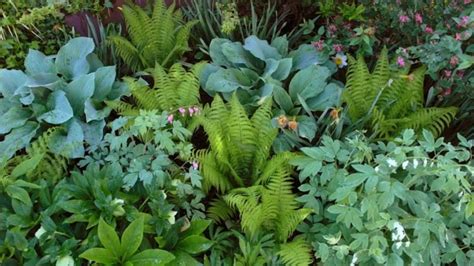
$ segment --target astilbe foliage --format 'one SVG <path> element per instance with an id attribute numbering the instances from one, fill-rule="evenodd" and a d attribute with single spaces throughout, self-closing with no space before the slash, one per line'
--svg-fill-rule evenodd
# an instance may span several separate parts
<path id="1" fill-rule="evenodd" d="M 196 155 L 200 162 L 203 179 L 203 188 L 208 192 L 213 188 L 221 196 L 213 201 L 209 210 L 210 216 L 217 220 L 225 220 L 233 217 L 233 211 L 240 212 L 242 230 L 251 237 L 255 237 L 263 231 L 272 232 L 277 242 L 282 244 L 279 253 L 284 261 L 293 262 L 287 265 L 298 265 L 297 262 L 310 263 L 309 247 L 302 242 L 295 242 L 291 244 L 284 244 L 290 238 L 297 226 L 309 213 L 308 209 L 300 209 L 292 190 L 293 183 L 291 175 L 292 169 L 288 163 L 292 153 L 281 153 L 271 157 L 270 150 L 277 133 L 271 125 L 271 100 L 267 99 L 250 118 L 234 93 L 227 106 L 219 96 L 215 97 L 213 103 L 198 119 L 208 136 L 210 146 L 208 150 L 198 151 Z M 295 246 L 301 247 L 291 252 Z"/>
<path id="2" fill-rule="evenodd" d="M 419 133 L 423 129 L 427 129 L 439 136 L 453 119 L 457 111 L 457 107 L 433 108 L 424 108 L 423 83 L 426 70 L 425 67 L 418 68 L 409 74 L 407 69 L 400 71 L 391 71 L 388 60 L 387 49 L 384 49 L 381 54 L 373 71 L 370 72 L 361 54 L 356 58 L 349 57 L 349 67 L 347 75 L 346 89 L 343 95 L 344 100 L 347 104 L 349 115 L 353 122 L 360 122 L 371 129 L 373 134 L 378 138 L 389 139 L 398 134 L 404 129 L 411 128 Z"/>
<path id="3" fill-rule="evenodd" d="M 191 29 L 195 23 L 194 21 L 184 23 L 180 11 L 174 9 L 174 4 L 167 8 L 163 0 L 156 0 L 151 16 L 144 10 L 140 7 L 132 4 L 123 6 L 123 13 L 130 39 L 130 41 L 121 36 L 114 36 L 110 37 L 110 41 L 114 46 L 118 54 L 133 71 L 142 70 L 153 67 L 158 63 L 166 67 L 170 66 L 179 59 L 188 48 L 188 41 Z"/>

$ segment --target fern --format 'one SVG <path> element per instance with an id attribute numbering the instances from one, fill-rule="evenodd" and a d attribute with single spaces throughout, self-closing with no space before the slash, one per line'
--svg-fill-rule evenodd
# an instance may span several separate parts
<path id="1" fill-rule="evenodd" d="M 51 140 L 54 135 L 59 133 L 60 127 L 55 127 L 49 129 L 46 131 L 26 149 L 26 154 L 14 157 L 5 164 L 0 174 L 2 176 L 10 176 L 14 178 L 22 176 L 26 176 L 27 179 L 31 181 L 41 179 L 52 181 L 52 183 L 56 183 L 59 179 L 63 178 L 63 174 L 67 172 L 68 161 L 65 156 L 51 152 L 49 148 Z"/>
<path id="2" fill-rule="evenodd" d="M 413 128 L 419 133 L 423 129 L 431 130 L 435 135 L 440 135 L 453 119 L 457 111 L 455 107 L 443 108 L 424 108 L 423 82 L 426 70 L 424 66 L 415 69 L 412 73 L 408 74 L 408 69 L 394 72 L 390 72 L 387 49 L 384 48 L 372 73 L 370 73 L 362 55 L 355 59 L 349 57 L 349 68 L 347 76 L 346 90 L 343 94 L 343 98 L 347 105 L 349 116 L 355 122 L 361 122 L 370 128 L 375 136 L 382 139 L 389 139 L 398 134 L 404 129 Z"/>
<path id="3" fill-rule="evenodd" d="M 310 265 L 312 263 L 312 259 L 310 255 L 312 249 L 310 245 L 302 238 L 298 237 L 291 242 L 282 244 L 280 246 L 280 250 L 278 253 L 285 265 L 290 266 Z"/>
<path id="4" fill-rule="evenodd" d="M 196 22 L 194 21 L 184 23 L 182 16 L 179 11 L 175 11 L 174 4 L 166 8 L 163 0 L 157 0 L 154 7 L 151 17 L 142 9 L 138 6 L 132 4 L 123 6 L 123 13 L 130 39 L 130 41 L 120 36 L 113 36 L 109 38 L 109 42 L 113 45 L 117 53 L 130 68 L 134 71 L 142 70 L 154 67 L 156 63 L 168 68 L 182 56 L 189 48 L 188 41 L 191 29 Z"/>
<path id="5" fill-rule="evenodd" d="M 271 156 L 271 146 L 278 132 L 271 125 L 271 99 L 267 99 L 250 118 L 234 93 L 228 104 L 224 104 L 221 98 L 217 95 L 211 105 L 204 110 L 204 114 L 197 119 L 207 133 L 210 149 L 197 151 L 194 155 L 200 162 L 204 190 L 209 194 L 212 189 L 217 193 L 217 198 L 213 200 L 209 209 L 209 216 L 218 221 L 226 221 L 233 217 L 236 210 L 240 214 L 241 226 L 244 232 L 253 239 L 263 232 L 272 233 L 279 243 L 285 243 L 295 230 L 298 224 L 306 218 L 310 211 L 306 209 L 301 209 L 292 191 L 293 187 L 292 168 L 288 162 L 294 156 L 290 153 L 282 153 Z"/>
<path id="6" fill-rule="evenodd" d="M 122 115 L 131 116 L 137 116 L 140 110 L 146 110 L 175 111 L 180 107 L 199 106 L 199 76 L 205 63 L 199 63 L 195 65 L 188 71 L 179 63 L 172 66 L 168 71 L 158 64 L 155 67 L 152 71 L 152 76 L 154 80 L 154 85 L 151 89 L 143 79 L 135 79 L 128 77 L 123 79 L 128 85 L 131 94 L 131 98 L 129 102 L 121 101 L 113 101 L 107 102 L 107 105 Z"/>

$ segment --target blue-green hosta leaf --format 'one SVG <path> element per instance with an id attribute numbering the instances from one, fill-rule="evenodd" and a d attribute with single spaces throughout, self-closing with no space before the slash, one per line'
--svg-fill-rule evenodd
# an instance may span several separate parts
<path id="1" fill-rule="evenodd" d="M 261 59 L 263 61 L 270 58 L 278 60 L 282 58 L 282 57 L 276 48 L 270 46 L 266 40 L 261 40 L 257 37 L 253 35 L 248 37 L 247 37 L 244 42 L 244 48 L 257 58 Z"/>
<path id="2" fill-rule="evenodd" d="M 293 58 L 293 69 L 291 70 L 300 70 L 305 68 L 311 65 L 317 64 L 318 65 L 324 64 L 329 58 L 327 55 L 324 55 L 316 51 L 316 49 L 311 45 L 301 45 L 297 50 L 290 52 L 289 56 Z"/>
<path id="3" fill-rule="evenodd" d="M 23 86 L 21 87 L 15 91 L 14 95 L 16 96 L 20 96 L 19 100 L 21 104 L 25 105 L 29 105 L 32 104 L 35 98 L 35 96 L 31 88 L 30 88 L 26 86 Z"/>
<path id="4" fill-rule="evenodd" d="M 67 129 L 67 135 L 65 136 L 61 134 L 55 134 L 52 138 L 50 147 L 54 153 L 62 154 L 70 158 L 80 158 L 84 156 L 84 145 L 83 147 L 84 139 L 84 134 L 79 121 L 74 118 L 68 121 L 66 125 Z"/>
<path id="5" fill-rule="evenodd" d="M 299 116 L 297 120 L 298 120 L 298 128 L 297 126 L 298 135 L 303 138 L 307 139 L 311 142 L 315 136 L 317 129 L 316 121 L 313 117 L 305 116 Z"/>
<path id="6" fill-rule="evenodd" d="M 110 113 L 111 109 L 112 108 L 106 107 L 98 111 L 94 105 L 95 100 L 89 98 L 85 100 L 84 107 L 84 111 L 86 118 L 86 122 L 88 123 L 92 121 L 98 121 L 102 120 L 107 117 Z"/>
<path id="7" fill-rule="evenodd" d="M 207 91 L 216 92 L 220 92 L 227 93 L 232 92 L 240 88 L 244 89 L 248 89 L 253 86 L 255 81 L 250 79 L 239 70 L 234 68 L 230 69 L 220 69 L 216 72 L 211 74 L 209 77 L 205 87 Z"/>
<path id="8" fill-rule="evenodd" d="M 343 88 L 334 83 L 329 83 L 320 94 L 315 97 L 309 99 L 308 98 L 306 102 L 309 108 L 314 111 L 323 111 L 328 108 L 333 107 L 340 106 L 341 102 L 341 99 Z"/>
<path id="9" fill-rule="evenodd" d="M 229 67 L 233 65 L 232 64 L 227 58 L 223 51 L 223 45 L 232 43 L 229 39 L 216 38 L 211 41 L 209 48 L 209 54 L 212 60 L 213 64 L 220 66 L 225 66 Z"/>
<path id="10" fill-rule="evenodd" d="M 39 120 L 43 120 L 50 124 L 58 125 L 64 123 L 73 117 L 73 111 L 71 106 L 68 100 L 65 95 L 65 92 L 57 90 L 49 95 L 47 105 L 51 111 L 45 113 L 38 117 Z"/>
<path id="11" fill-rule="evenodd" d="M 66 86 L 66 82 L 59 77 L 58 77 L 56 73 L 40 73 L 28 76 L 28 80 L 26 84 L 27 87 L 32 88 L 37 88 L 42 87 L 47 88 L 52 91 L 54 91 L 58 89 L 61 89 Z"/>
<path id="12" fill-rule="evenodd" d="M 280 107 L 281 109 L 285 111 L 285 113 L 289 113 L 293 107 L 294 107 L 293 102 L 290 96 L 284 89 L 279 86 L 274 86 L 273 93 L 273 97 L 275 101 Z"/>
<path id="13" fill-rule="evenodd" d="M 25 64 L 26 72 L 30 75 L 32 75 L 42 73 L 56 73 L 55 68 L 55 66 L 52 58 L 45 55 L 39 51 L 31 49 L 30 49 L 27 56 L 25 60 Z"/>
<path id="14" fill-rule="evenodd" d="M 289 75 L 290 74 L 293 62 L 292 58 L 285 58 L 278 61 L 279 63 L 277 69 L 271 74 L 272 78 L 273 78 L 277 80 L 285 80 Z"/>
<path id="15" fill-rule="evenodd" d="M 81 76 L 70 83 L 67 86 L 64 90 L 66 92 L 66 96 L 69 100 L 74 111 L 75 116 L 81 116 L 84 112 L 85 104 L 86 100 L 92 96 L 94 92 L 95 88 L 95 73 L 90 74 Z"/>
<path id="16" fill-rule="evenodd" d="M 130 92 L 127 83 L 123 82 L 116 81 L 113 85 L 111 90 L 107 97 L 108 100 L 115 100 L 125 95 L 129 95 Z"/>
<path id="17" fill-rule="evenodd" d="M 237 42 L 230 42 L 228 43 L 223 43 L 221 47 L 222 47 L 222 53 L 228 61 L 232 63 L 235 66 L 250 68 L 258 71 L 256 64 L 259 63 L 255 57 L 253 57 L 251 53 L 244 49 L 241 43 Z"/>
<path id="18" fill-rule="evenodd" d="M 14 96 L 15 91 L 26 84 L 28 79 L 27 75 L 21 71 L 19 70 L 13 70 L 1 69 L 0 72 L 0 95 L 1 95 L 5 98 L 9 99 Z"/>
<path id="19" fill-rule="evenodd" d="M 309 99 L 318 95 L 323 91 L 327 84 L 326 80 L 331 74 L 327 68 L 320 66 L 315 65 L 311 65 L 297 73 L 296 74 L 291 81 L 289 87 L 289 93 L 293 101 L 297 101 L 298 99 L 297 95 L 300 95 L 304 100 Z"/>
<path id="20" fill-rule="evenodd" d="M 100 144 L 103 138 L 103 134 L 106 122 L 104 120 L 100 120 L 98 121 L 94 121 L 87 123 L 80 121 L 80 124 L 82 128 L 84 135 L 84 139 L 85 141 L 91 148 L 92 149 Z"/>
<path id="21" fill-rule="evenodd" d="M 101 101 L 105 100 L 112 90 L 115 81 L 116 75 L 116 67 L 114 66 L 108 66 L 106 67 L 102 67 L 98 69 L 95 73 L 95 90 L 93 96 L 94 100 Z"/>
<path id="22" fill-rule="evenodd" d="M 31 116 L 32 115 L 31 111 L 26 108 L 24 108 L 20 106 L 14 106 L 6 112 L 0 115 L 0 134 L 5 134 L 9 133 L 12 129 L 20 127 L 24 125 Z"/>
<path id="23" fill-rule="evenodd" d="M 1 153 L 0 157 L 0 161 L 5 160 L 10 158 L 14 155 L 16 151 L 21 149 L 25 147 L 30 143 L 32 138 L 36 135 L 36 131 L 40 128 L 36 122 L 28 122 L 21 127 L 16 128 L 11 131 L 10 134 L 6 135 L 3 141 L 0 142 L 0 149 Z"/>
<path id="24" fill-rule="evenodd" d="M 271 45 L 272 47 L 276 48 L 280 55 L 281 54 L 284 58 L 288 53 L 288 41 L 286 37 L 287 36 L 280 36 L 273 39 Z"/>
<path id="25" fill-rule="evenodd" d="M 60 73 L 68 79 L 74 79 L 82 75 L 89 73 L 90 69 L 90 65 L 86 57 L 93 52 L 95 47 L 93 40 L 90 38 L 82 37 L 71 39 L 71 40 L 59 49 L 55 62 L 55 65 L 58 73 Z"/>

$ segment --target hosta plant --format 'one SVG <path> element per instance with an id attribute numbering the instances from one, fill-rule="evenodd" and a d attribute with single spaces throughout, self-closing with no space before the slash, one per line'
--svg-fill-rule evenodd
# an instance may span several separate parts
<path id="1" fill-rule="evenodd" d="M 2 150 L 2 159 L 7 159 L 13 156 L 16 151 L 25 147 L 47 129 L 56 126 L 61 126 L 62 132 L 53 136 L 51 148 L 56 152 L 61 152 L 73 158 L 84 156 L 84 143 L 91 145 L 96 145 L 100 142 L 105 124 L 104 118 L 108 115 L 110 109 L 105 106 L 105 101 L 119 98 L 124 92 L 124 85 L 115 81 L 116 74 L 114 66 L 103 66 L 93 53 L 94 45 L 92 39 L 80 37 L 71 40 L 61 48 L 56 56 L 46 56 L 37 50 L 30 50 L 25 62 L 25 71 L 0 69 L 0 133 L 6 136 L 0 143 L 0 150 Z"/>
<path id="2" fill-rule="evenodd" d="M 392 141 L 370 144 L 362 134 L 343 142 L 324 137 L 321 147 L 302 148 L 302 154 L 291 162 L 300 170 L 299 180 L 302 184 L 298 189 L 304 194 L 297 199 L 315 212 L 298 228 L 311 242 L 322 265 L 376 264 L 399 265 L 413 264 L 420 265 L 438 265 L 456 263 L 460 265 L 470 265 L 474 260 L 473 246 L 474 202 L 471 185 L 474 180 L 474 166 L 472 158 L 474 142 L 459 136 L 460 146 L 444 142 L 443 138 L 437 139 L 426 129 L 418 140 L 414 130 L 408 129 Z"/>
<path id="3" fill-rule="evenodd" d="M 111 36 L 109 39 L 113 45 L 117 53 L 130 68 L 134 71 L 143 70 L 154 67 L 156 63 L 168 67 L 180 59 L 184 52 L 188 51 L 188 41 L 191 29 L 196 22 L 190 22 L 184 23 L 180 11 L 174 9 L 174 4 L 167 8 L 164 0 L 156 0 L 150 16 L 144 9 L 139 6 L 134 4 L 124 5 L 122 9 L 130 39 L 130 41 L 121 36 Z"/>
<path id="4" fill-rule="evenodd" d="M 287 150 L 305 141 L 312 141 L 319 127 L 324 127 L 312 113 L 327 111 L 331 108 L 339 106 L 343 87 L 340 83 L 333 82 L 330 77 L 335 71 L 335 65 L 325 56 L 319 53 L 310 45 L 302 45 L 296 50 L 288 52 L 288 40 L 284 37 L 275 38 L 271 44 L 254 36 L 249 36 L 243 44 L 224 39 L 214 39 L 210 46 L 210 55 L 213 62 L 205 68 L 202 75 L 201 84 L 205 91 L 212 95 L 220 93 L 227 101 L 235 91 L 241 102 L 249 109 L 260 104 L 265 98 L 272 97 L 275 103 L 274 117 L 284 116 L 287 121 L 292 120 L 296 126 L 288 130 L 287 123 L 274 124 L 279 127 L 283 129 L 274 146 L 277 151 Z"/>
<path id="5" fill-rule="evenodd" d="M 271 156 L 271 144 L 276 137 L 277 131 L 271 125 L 271 102 L 268 98 L 258 110 L 249 118 L 244 108 L 239 102 L 235 93 L 227 106 L 220 97 L 216 96 L 211 106 L 199 120 L 209 138 L 210 146 L 209 150 L 199 151 L 197 155 L 203 176 L 203 186 L 206 192 L 214 191 L 219 196 L 213 200 L 209 209 L 210 216 L 219 221 L 225 221 L 233 217 L 236 210 L 240 215 L 241 219 L 240 224 L 246 235 L 253 239 L 263 232 L 272 233 L 275 240 L 278 245 L 276 253 L 280 256 L 282 261 L 287 262 L 307 264 L 312 260 L 308 254 L 309 248 L 305 241 L 287 241 L 292 235 L 297 226 L 309 213 L 307 209 L 300 208 L 292 191 L 292 185 L 291 168 L 288 164 L 291 153 L 282 153 Z"/>
<path id="6" fill-rule="evenodd" d="M 381 54 L 373 71 L 369 71 L 363 57 L 359 55 L 356 59 L 349 57 L 349 67 L 347 75 L 346 89 L 343 94 L 343 99 L 347 104 L 349 116 L 353 122 L 369 128 L 376 137 L 386 139 L 396 136 L 405 128 L 413 128 L 418 134 L 424 129 L 430 130 L 436 135 L 440 135 L 453 119 L 457 111 L 456 107 L 437 108 L 433 107 L 428 108 L 424 107 L 423 83 L 426 71 L 425 67 L 420 67 L 408 74 L 409 67 L 399 71 L 392 71 L 389 64 L 387 48 Z"/>

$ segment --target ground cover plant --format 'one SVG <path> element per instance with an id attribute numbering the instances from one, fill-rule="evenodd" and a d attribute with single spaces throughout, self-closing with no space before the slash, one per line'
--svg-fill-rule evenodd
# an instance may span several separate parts
<path id="1" fill-rule="evenodd" d="M 474 4 L 471 0 L 368 1 L 310 0 L 298 1 L 188 0 L 92 0 L 84 1 L 8 0 L 0 3 L 0 265 L 159 265 L 238 265 L 351 265 L 472 265 L 474 261 L 474 197 L 472 193 L 474 174 L 473 54 Z"/>

